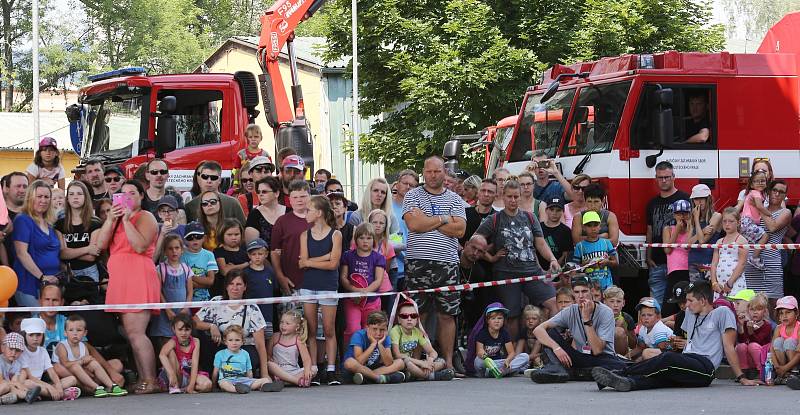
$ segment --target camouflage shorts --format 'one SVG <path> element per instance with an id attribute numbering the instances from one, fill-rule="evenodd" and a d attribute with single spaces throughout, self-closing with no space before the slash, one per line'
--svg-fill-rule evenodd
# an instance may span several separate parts
<path id="1" fill-rule="evenodd" d="M 454 263 L 426 260 L 408 260 L 406 268 L 406 281 L 408 290 L 425 289 L 457 284 L 459 268 L 458 263 Z M 421 311 L 428 312 L 435 305 L 439 312 L 453 316 L 459 313 L 461 294 L 457 292 L 444 292 L 435 294 L 413 294 L 413 298 L 417 303 Z"/>

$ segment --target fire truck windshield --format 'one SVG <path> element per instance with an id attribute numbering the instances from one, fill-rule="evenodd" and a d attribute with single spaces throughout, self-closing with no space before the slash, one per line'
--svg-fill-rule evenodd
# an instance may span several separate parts
<path id="1" fill-rule="evenodd" d="M 143 95 L 137 94 L 115 95 L 102 96 L 95 99 L 87 99 L 88 111 L 85 139 L 83 145 L 84 157 L 101 156 L 111 159 L 126 158 L 131 157 L 133 143 L 139 139 L 141 128 Z"/>
<path id="2" fill-rule="evenodd" d="M 528 96 L 518 134 L 511 157 L 511 161 L 517 161 L 515 155 L 528 153 L 526 158 L 530 160 L 531 140 L 531 134 L 534 138 L 533 143 L 536 150 L 543 150 L 551 157 L 555 157 L 575 94 L 575 89 L 567 89 L 556 92 L 545 104 L 540 103 L 542 94 Z M 525 149 L 519 146 L 526 146 Z"/>

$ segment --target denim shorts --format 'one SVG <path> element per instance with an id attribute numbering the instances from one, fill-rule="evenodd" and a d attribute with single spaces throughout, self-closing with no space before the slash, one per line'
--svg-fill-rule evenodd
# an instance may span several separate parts
<path id="1" fill-rule="evenodd" d="M 301 302 L 306 303 L 318 304 L 324 306 L 336 306 L 338 303 L 338 298 L 329 298 L 327 299 L 305 300 Z M 303 289 L 301 288 L 298 292 L 299 296 L 320 295 L 336 295 L 338 291 L 322 291 Z"/>

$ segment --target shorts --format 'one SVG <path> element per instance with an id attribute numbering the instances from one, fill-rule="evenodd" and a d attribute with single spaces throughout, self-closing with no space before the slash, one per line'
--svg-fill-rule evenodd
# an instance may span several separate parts
<path id="1" fill-rule="evenodd" d="M 219 380 L 220 382 L 224 381 L 229 382 L 233 384 L 243 384 L 249 387 L 257 380 L 255 378 L 241 377 L 235 377 L 233 378 L 223 378 Z"/>
<path id="2" fill-rule="evenodd" d="M 157 380 L 158 386 L 163 390 L 168 390 L 169 386 L 169 377 L 165 369 L 162 368 L 159 373 Z M 181 389 L 184 389 L 188 387 L 188 385 L 191 375 L 186 369 L 187 368 L 182 368 L 181 371 L 180 385 L 177 386 Z M 205 376 L 210 378 L 210 375 L 205 371 L 199 370 L 197 374 L 199 376 Z"/>
<path id="3" fill-rule="evenodd" d="M 302 303 L 318 304 L 324 306 L 336 306 L 338 303 L 338 298 L 330 298 L 326 299 L 304 300 L 303 299 Z M 299 296 L 320 295 L 335 295 L 339 293 L 336 291 L 323 291 L 303 289 L 301 288 L 298 292 Z"/>
<path id="4" fill-rule="evenodd" d="M 778 336 L 777 338 L 773 339 L 772 344 L 774 350 L 784 352 L 793 351 L 797 349 L 798 343 L 797 339 L 789 338 L 785 338 Z"/>
<path id="5" fill-rule="evenodd" d="M 292 376 L 302 376 L 304 372 L 304 369 L 298 365 L 279 365 L 282 370 L 286 372 Z"/>
<path id="6" fill-rule="evenodd" d="M 747 216 L 742 216 L 740 224 L 740 232 L 745 238 L 749 243 L 754 244 L 758 243 L 761 238 L 765 235 L 766 231 L 757 223 Z"/>
<path id="7" fill-rule="evenodd" d="M 98 268 L 96 264 L 94 264 L 86 268 L 78 270 L 72 270 L 73 276 L 79 276 L 91 278 L 95 282 L 100 282 L 100 273 Z"/>
<path id="8" fill-rule="evenodd" d="M 406 289 L 411 290 L 435 288 L 458 284 L 459 264 L 439 261 L 423 260 L 408 260 L 406 271 Z M 459 311 L 461 296 L 460 292 L 452 291 L 437 293 L 420 293 L 411 295 L 417 303 L 421 311 L 426 312 L 434 307 L 434 303 L 439 312 L 453 316 L 457 315 Z"/>
<path id="9" fill-rule="evenodd" d="M 495 294 L 503 305 L 509 310 L 509 317 L 516 317 L 520 315 L 522 310 L 522 295 L 524 294 L 529 300 L 531 304 L 541 307 L 545 301 L 555 297 L 556 293 L 555 288 L 542 281 L 530 281 L 525 283 L 509 284 L 494 287 Z"/>

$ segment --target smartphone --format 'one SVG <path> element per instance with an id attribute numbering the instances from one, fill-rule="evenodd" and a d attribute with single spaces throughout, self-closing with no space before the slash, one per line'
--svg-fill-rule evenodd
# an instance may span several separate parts
<path id="1" fill-rule="evenodd" d="M 550 160 L 541 160 L 537 162 L 537 164 L 538 168 L 542 168 L 543 169 L 548 168 L 550 164 Z"/>
<path id="2" fill-rule="evenodd" d="M 113 205 L 118 205 L 132 209 L 133 205 L 133 201 L 131 200 L 129 195 L 125 193 L 116 193 L 112 195 L 112 201 Z"/>

